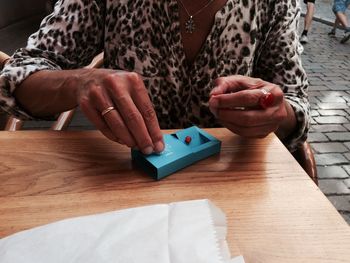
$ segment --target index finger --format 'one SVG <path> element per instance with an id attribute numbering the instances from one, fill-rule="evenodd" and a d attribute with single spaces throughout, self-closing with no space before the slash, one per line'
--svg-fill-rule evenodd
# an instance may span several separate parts
<path id="1" fill-rule="evenodd" d="M 263 94 L 261 90 L 259 89 L 254 89 L 252 90 L 242 90 L 235 93 L 233 93 L 221 94 L 216 96 L 212 96 L 209 101 L 209 107 L 216 108 L 224 108 L 245 107 L 255 107 L 259 105 L 259 101 L 260 99 Z"/>
<path id="2" fill-rule="evenodd" d="M 153 142 L 155 152 L 161 152 L 164 150 L 164 146 L 163 137 L 159 124 L 156 113 L 147 91 L 141 78 L 138 78 L 135 82 L 135 86 L 131 95 L 134 101 L 136 106 L 140 112 L 143 118 L 147 128 L 149 134 Z"/>
<path id="3" fill-rule="evenodd" d="M 238 75 L 234 75 L 230 76 L 217 78 L 214 82 L 215 88 L 210 92 L 210 96 L 223 94 L 232 92 L 236 92 L 247 89 L 257 89 L 265 85 L 267 83 L 266 82 L 260 79 L 246 76 Z"/>

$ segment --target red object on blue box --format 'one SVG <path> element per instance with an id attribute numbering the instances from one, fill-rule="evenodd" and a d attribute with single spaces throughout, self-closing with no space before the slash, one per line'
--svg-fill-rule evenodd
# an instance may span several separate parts
<path id="1" fill-rule="evenodd" d="M 186 136 L 185 141 L 186 144 L 190 144 L 190 143 L 192 139 L 190 136 Z"/>

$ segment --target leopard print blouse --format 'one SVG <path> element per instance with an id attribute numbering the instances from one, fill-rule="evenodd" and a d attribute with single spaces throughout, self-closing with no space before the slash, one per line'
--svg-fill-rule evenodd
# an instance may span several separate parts
<path id="1" fill-rule="evenodd" d="M 142 76 L 157 113 L 161 128 L 180 128 L 195 124 L 204 127 L 215 127 L 220 126 L 208 109 L 208 96 L 212 88 L 212 81 L 218 77 L 238 74 L 261 78 L 279 85 L 295 112 L 298 124 L 296 130 L 284 142 L 291 151 L 306 139 L 309 125 L 309 105 L 307 97 L 308 82 L 301 63 L 298 45 L 297 27 L 300 10 L 298 0 L 228 0 L 224 7 L 216 13 L 214 23 L 211 31 L 192 65 L 188 66 L 181 40 L 179 17 L 179 3 L 175 0 L 59 0 L 55 6 L 54 12 L 43 20 L 39 30 L 29 37 L 27 46 L 16 51 L 1 73 L 0 78 L 0 107 L 9 113 L 22 118 L 34 119 L 18 105 L 12 95 L 15 89 L 26 77 L 35 72 L 46 69 L 50 70 L 71 69 L 82 67 L 90 62 L 95 55 L 104 50 L 105 54 L 104 67 L 137 72 Z"/>

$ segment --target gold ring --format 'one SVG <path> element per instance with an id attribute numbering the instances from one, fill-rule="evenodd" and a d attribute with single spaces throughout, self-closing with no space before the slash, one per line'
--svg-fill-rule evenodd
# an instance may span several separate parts
<path id="1" fill-rule="evenodd" d="M 116 109 L 112 106 L 111 106 L 107 108 L 101 112 L 102 117 L 103 116 L 110 112 L 111 111 Z"/>

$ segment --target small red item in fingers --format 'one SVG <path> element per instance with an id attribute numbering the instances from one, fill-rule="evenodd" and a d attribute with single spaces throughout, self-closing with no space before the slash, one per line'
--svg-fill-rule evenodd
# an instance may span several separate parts
<path id="1" fill-rule="evenodd" d="M 190 143 L 192 139 L 190 136 L 186 136 L 185 138 L 185 142 L 186 144 L 190 144 Z"/>
<path id="2" fill-rule="evenodd" d="M 268 92 L 262 96 L 261 97 L 259 101 L 260 106 L 264 109 L 266 109 L 271 106 L 273 105 L 274 101 L 274 95 L 272 93 Z"/>

